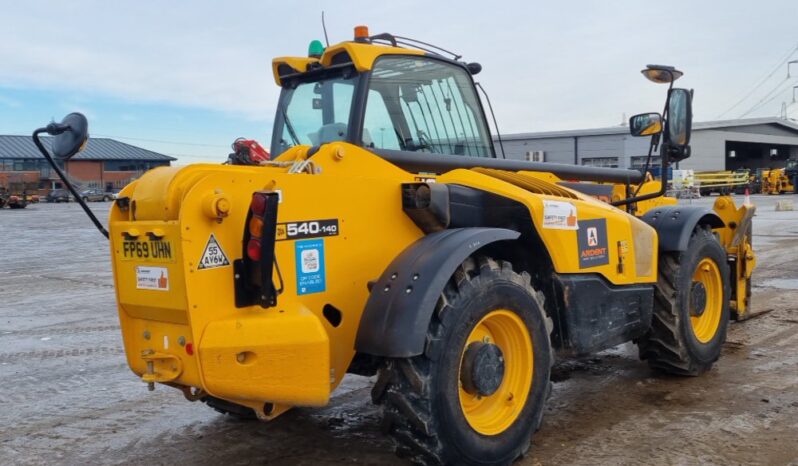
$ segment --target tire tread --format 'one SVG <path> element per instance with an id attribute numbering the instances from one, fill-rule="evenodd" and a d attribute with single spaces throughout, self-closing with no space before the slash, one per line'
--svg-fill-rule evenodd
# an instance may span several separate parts
<path id="1" fill-rule="evenodd" d="M 473 288 L 479 289 L 482 276 L 492 275 L 522 285 L 537 302 L 540 310 L 544 309 L 543 294 L 532 287 L 528 273 L 515 273 L 511 263 L 482 256 L 467 259 L 456 271 L 446 286 L 432 316 L 427 333 L 427 343 L 424 354 L 411 358 L 386 360 L 371 391 L 374 403 L 382 405 L 384 414 L 382 427 L 394 440 L 397 455 L 419 464 L 443 464 L 447 462 L 446 451 L 437 431 L 441 426 L 434 425 L 431 386 L 431 380 L 434 363 L 440 354 L 443 329 L 454 324 L 457 316 L 451 303 L 456 303 L 461 295 L 474 292 Z M 552 319 L 543 312 L 545 325 L 549 336 L 553 327 Z M 522 456 L 530 447 L 526 444 L 518 447 L 518 457 Z M 543 409 L 538 418 L 533 420 L 536 431 L 541 424 Z M 548 382 L 547 395 L 551 393 L 551 382 Z"/>

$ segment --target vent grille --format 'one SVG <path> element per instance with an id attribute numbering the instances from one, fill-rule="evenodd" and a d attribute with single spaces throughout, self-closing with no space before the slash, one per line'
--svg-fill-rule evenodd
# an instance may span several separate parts
<path id="1" fill-rule="evenodd" d="M 473 171 L 499 179 L 534 193 L 562 197 L 572 199 L 578 199 L 578 196 L 570 191 L 548 182 L 531 176 L 525 175 L 515 172 L 478 167 L 473 169 Z"/>

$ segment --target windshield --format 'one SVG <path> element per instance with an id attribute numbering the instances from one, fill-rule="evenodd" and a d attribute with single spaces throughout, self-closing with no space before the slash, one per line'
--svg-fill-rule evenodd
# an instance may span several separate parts
<path id="1" fill-rule="evenodd" d="M 329 142 L 346 140 L 354 86 L 357 81 L 356 76 L 348 78 L 338 77 L 312 82 L 299 83 L 295 88 L 285 88 L 277 110 L 277 123 L 271 152 L 276 155 L 295 145 L 308 145 L 315 146 Z"/>
<path id="2" fill-rule="evenodd" d="M 370 149 L 381 149 L 481 157 L 494 157 L 494 152 L 491 137 L 485 122 L 484 114 L 468 71 L 462 67 L 442 60 L 416 56 L 395 55 L 378 58 L 370 74 L 359 74 L 345 70 L 340 73 L 313 78 L 306 76 L 298 82 L 284 85 L 277 111 L 272 141 L 272 155 L 277 156 L 293 146 L 302 145 L 316 146 L 335 141 L 348 141 Z M 352 108 L 357 89 L 357 96 L 365 94 L 365 108 L 362 97 L 357 98 L 358 108 Z M 359 126 L 350 131 L 350 120 Z"/>
<path id="3" fill-rule="evenodd" d="M 374 67 L 369 85 L 362 137 L 362 144 L 367 147 L 456 155 L 487 157 L 493 156 L 493 146 L 475 90 L 467 71 L 459 66 L 439 60 L 421 57 L 391 56 L 379 58 Z"/>

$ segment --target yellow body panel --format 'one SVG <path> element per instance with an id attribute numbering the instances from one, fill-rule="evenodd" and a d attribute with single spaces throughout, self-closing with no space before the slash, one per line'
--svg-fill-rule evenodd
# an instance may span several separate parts
<path id="1" fill-rule="evenodd" d="M 471 170 L 460 169 L 451 171 L 436 178 L 438 182 L 464 185 L 488 191 L 520 202 L 529 208 L 536 228 L 548 251 L 556 252 L 551 257 L 556 273 L 600 273 L 612 284 L 649 283 L 656 281 L 657 237 L 654 229 L 636 218 L 590 196 L 571 191 L 578 199 L 572 199 L 540 194 L 533 195 L 521 188 Z M 576 230 L 546 228 L 544 220 L 544 201 L 566 202 L 574 206 L 578 221 L 595 219 L 606 219 L 607 229 L 609 262 L 605 265 L 584 269 L 580 268 Z M 618 273 L 622 255 L 626 256 L 623 272 Z M 534 172 L 518 172 L 532 176 Z"/>
<path id="2" fill-rule="evenodd" d="M 354 339 L 368 294 L 367 283 L 379 277 L 391 260 L 424 234 L 402 211 L 401 183 L 417 182 L 418 175 L 404 171 L 362 148 L 345 143 L 333 143 L 322 146 L 312 159 L 317 174 L 289 174 L 287 167 L 254 167 L 205 165 L 153 170 L 123 191 L 132 206 L 125 212 L 116 205 L 112 210 L 110 226 L 119 312 L 128 360 L 133 371 L 147 378 L 200 388 L 212 395 L 253 406 L 264 402 L 292 405 L 318 406 L 327 402 L 331 390 L 340 383 L 354 355 Z M 534 224 L 550 252 L 557 273 L 599 273 L 615 285 L 655 282 L 657 239 L 654 230 L 643 222 L 589 196 L 573 193 L 574 198 L 540 195 L 477 171 L 461 169 L 437 177 L 438 183 L 453 183 L 485 190 L 517 200 L 529 208 Z M 276 241 L 275 251 L 283 281 L 277 307 L 265 309 L 259 306 L 235 308 L 232 266 L 203 269 L 197 267 L 212 234 L 231 264 L 243 254 L 242 237 L 252 192 L 260 190 L 280 191 L 277 223 L 338 218 L 341 234 L 324 238 L 326 285 L 325 292 L 300 295 L 297 290 L 296 240 Z M 544 228 L 543 204 L 546 199 L 573 204 L 579 221 L 606 218 L 609 264 L 580 270 L 576 231 Z M 147 239 L 155 232 L 171 243 L 173 260 L 124 258 L 123 247 L 131 232 Z M 161 267 L 168 271 L 169 291 L 137 289 L 136 267 Z M 207 203 L 221 196 L 229 200 L 228 216 L 221 218 L 211 215 Z M 324 305 L 331 305 L 342 312 L 341 325 L 333 326 L 323 315 Z M 279 158 L 284 161 L 303 158 L 307 148 L 295 147 Z M 156 355 L 155 376 L 148 374 L 146 354 Z M 193 344 L 193 356 L 186 352 L 187 343 Z M 170 367 L 180 366 L 176 377 Z"/>
<path id="3" fill-rule="evenodd" d="M 733 266 L 735 268 L 733 276 L 735 280 L 736 298 L 729 303 L 733 312 L 741 319 L 745 318 L 749 315 L 750 305 L 747 294 L 748 282 L 756 265 L 756 260 L 749 233 L 753 216 L 755 212 L 755 206 L 746 204 L 737 207 L 730 196 L 720 196 L 714 203 L 713 210 L 723 221 L 726 226 L 715 230 L 728 255 L 735 258 Z"/>
<path id="4" fill-rule="evenodd" d="M 329 366 L 330 356 L 330 341 L 320 319 L 310 311 L 301 307 L 292 309 L 214 321 L 208 324 L 200 342 L 199 363 L 203 370 L 206 391 L 218 397 L 241 400 L 264 401 L 312 406 L 326 405 L 330 394 L 331 375 Z"/>

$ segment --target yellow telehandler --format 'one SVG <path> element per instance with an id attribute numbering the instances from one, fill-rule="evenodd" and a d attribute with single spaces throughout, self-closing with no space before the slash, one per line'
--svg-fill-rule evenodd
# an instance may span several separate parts
<path id="1" fill-rule="evenodd" d="M 770 169 L 763 170 L 761 175 L 762 183 L 762 192 L 771 195 L 776 195 L 795 192 L 795 186 L 793 185 L 794 177 L 787 176 L 785 168 L 768 168 Z"/>
<path id="2" fill-rule="evenodd" d="M 377 376 L 371 398 L 383 408 L 385 430 L 395 440 L 398 454 L 425 464 L 508 464 L 526 452 L 541 421 L 554 359 L 589 354 L 629 341 L 637 342 L 641 359 L 660 372 L 693 376 L 707 372 L 719 357 L 730 318 L 745 318 L 750 307 L 750 277 L 756 261 L 751 246 L 752 205 L 736 206 L 729 196 L 718 197 L 713 209 L 681 205 L 663 195 L 667 186 L 636 171 L 511 160 L 497 155 L 474 78 L 482 67 L 430 44 L 388 34 L 369 35 L 366 27 L 357 27 L 353 40 L 326 46 L 314 40 L 306 57 L 280 57 L 273 60 L 274 80 L 281 89 L 271 143 L 273 159 L 245 165 L 201 164 L 153 169 L 122 190 L 110 213 L 108 232 L 82 203 L 110 244 L 119 317 L 129 367 L 151 388 L 158 384 L 179 388 L 187 398 L 232 415 L 270 420 L 294 406 L 324 406 L 347 373 Z M 638 114 L 630 119 L 631 135 L 651 137 L 650 157 L 658 146 L 664 174 L 670 163 L 689 157 L 692 91 L 672 87 L 682 73 L 673 67 L 650 65 L 641 72 L 652 81 L 669 85 L 663 113 Z M 54 168 L 79 151 L 89 136 L 84 116 L 74 113 L 34 132 L 34 140 Z M 53 136 L 50 155 L 38 138 L 44 132 Z"/>

